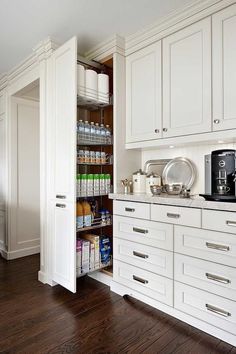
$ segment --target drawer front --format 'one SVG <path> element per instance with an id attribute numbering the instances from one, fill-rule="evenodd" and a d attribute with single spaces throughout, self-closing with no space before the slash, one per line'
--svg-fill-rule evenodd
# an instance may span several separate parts
<path id="1" fill-rule="evenodd" d="M 115 215 L 113 219 L 113 232 L 114 236 L 122 239 L 139 243 L 149 246 L 157 247 L 163 249 L 173 251 L 173 225 L 142 220 L 138 219 L 123 217 Z"/>
<path id="2" fill-rule="evenodd" d="M 188 208 L 172 206 L 160 205 L 151 205 L 151 220 L 175 224 L 190 226 L 197 227 L 201 227 L 201 210 L 199 209 Z"/>
<path id="3" fill-rule="evenodd" d="M 173 252 L 167 251 L 152 247 L 124 240 L 114 237 L 113 242 L 113 258 L 116 260 L 122 261 L 141 268 L 166 277 L 173 278 Z"/>
<path id="4" fill-rule="evenodd" d="M 174 282 L 174 306 L 175 308 L 212 325 L 235 335 L 236 333 L 236 309 L 235 302 L 204 291 L 189 286 L 178 282 Z"/>
<path id="5" fill-rule="evenodd" d="M 229 267 L 198 259 L 186 256 L 175 254 L 174 257 L 174 279 L 178 281 L 210 292 L 227 298 L 236 301 L 236 272 L 234 268 Z"/>
<path id="6" fill-rule="evenodd" d="M 132 217 L 141 219 L 145 219 L 149 220 L 150 218 L 150 204 L 122 201 L 115 200 L 113 203 L 113 214 L 118 215 Z"/>
<path id="7" fill-rule="evenodd" d="M 171 306 L 173 306 L 173 280 L 163 277 L 139 268 L 132 266 L 120 261 L 114 260 L 113 279 L 117 282 L 156 300 Z"/>
<path id="8" fill-rule="evenodd" d="M 191 256 L 226 265 L 236 267 L 236 239 L 235 235 L 227 234 L 219 232 L 210 231 L 179 226 L 174 226 L 174 248 L 175 252 Z"/>
<path id="9" fill-rule="evenodd" d="M 214 211 L 216 210 L 203 210 L 202 213 L 202 228 L 207 229 L 219 231 L 230 233 L 236 233 L 236 212 Z"/>

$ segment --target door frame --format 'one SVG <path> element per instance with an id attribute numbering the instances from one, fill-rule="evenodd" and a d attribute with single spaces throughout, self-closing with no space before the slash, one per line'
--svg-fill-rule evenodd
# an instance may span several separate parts
<path id="1" fill-rule="evenodd" d="M 50 285 L 55 285 L 52 280 L 51 273 L 50 255 L 51 249 L 50 247 L 51 243 L 49 236 L 48 218 L 47 187 L 47 162 L 46 158 L 47 154 L 47 121 L 48 111 L 47 92 L 48 88 L 47 81 L 47 76 L 48 60 L 46 58 L 25 69 L 23 73 L 9 83 L 6 90 L 7 96 L 7 132 L 6 137 L 7 141 L 6 145 L 7 149 L 7 168 L 6 205 L 6 226 L 7 238 L 11 235 L 11 231 L 10 227 L 11 223 L 11 215 L 10 211 L 12 194 L 11 185 L 11 150 L 12 146 L 11 137 L 11 127 L 12 121 L 11 117 L 12 113 L 12 109 L 11 102 L 14 95 L 19 91 L 39 79 L 40 93 L 39 107 L 40 111 L 40 168 L 40 268 L 38 274 L 38 280 L 44 283 L 48 283 Z M 7 251 L 7 259 L 11 258 Z"/>

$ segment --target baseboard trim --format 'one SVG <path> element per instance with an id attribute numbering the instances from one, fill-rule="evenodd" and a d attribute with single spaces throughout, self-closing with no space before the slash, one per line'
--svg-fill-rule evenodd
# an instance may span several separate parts
<path id="1" fill-rule="evenodd" d="M 41 283 L 46 284 L 47 282 L 47 278 L 45 273 L 41 271 L 39 271 L 38 274 L 38 281 L 43 282 Z"/>
<path id="2" fill-rule="evenodd" d="M 20 250 L 10 251 L 11 252 L 6 252 L 6 258 L 7 260 L 11 260 L 23 257 L 40 253 L 40 246 L 34 246 L 36 247 L 32 247 Z"/>
<path id="3" fill-rule="evenodd" d="M 7 256 L 7 251 L 2 249 L 0 249 L 0 253 L 3 258 L 7 260 L 8 259 Z"/>
<path id="4" fill-rule="evenodd" d="M 113 278 L 110 276 L 100 271 L 95 271 L 97 272 L 94 272 L 88 275 L 90 277 L 93 279 L 94 279 L 110 287 L 111 283 Z"/>

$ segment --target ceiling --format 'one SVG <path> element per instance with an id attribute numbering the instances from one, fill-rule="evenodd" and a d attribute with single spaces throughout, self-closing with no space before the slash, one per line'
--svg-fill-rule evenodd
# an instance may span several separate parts
<path id="1" fill-rule="evenodd" d="M 78 49 L 80 54 L 82 54 L 100 42 L 110 37 L 116 33 L 125 36 L 131 34 L 145 26 L 150 24 L 174 10 L 194 2 L 194 0 L 82 0 L 0 0 L 0 75 L 9 70 L 30 54 L 33 47 L 40 41 L 48 36 L 61 43 L 75 35 L 78 37 Z"/>

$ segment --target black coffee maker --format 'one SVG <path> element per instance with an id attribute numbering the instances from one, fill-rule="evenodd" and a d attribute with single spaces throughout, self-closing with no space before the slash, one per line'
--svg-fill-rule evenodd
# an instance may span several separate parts
<path id="1" fill-rule="evenodd" d="M 223 150 L 218 150 L 214 151 L 209 155 L 205 155 L 205 194 L 199 194 L 207 200 L 219 201 L 230 202 L 236 202 L 235 187 L 235 182 L 236 178 L 235 174 L 236 170 L 236 151 L 231 149 L 227 149 Z"/>

